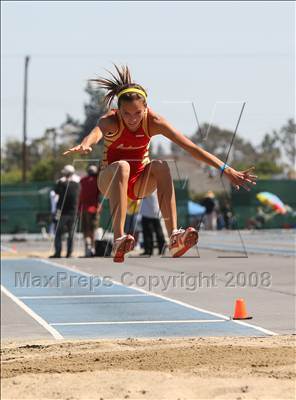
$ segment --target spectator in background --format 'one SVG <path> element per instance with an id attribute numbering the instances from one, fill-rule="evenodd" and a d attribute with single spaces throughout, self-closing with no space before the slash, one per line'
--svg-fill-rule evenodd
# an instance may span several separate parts
<path id="1" fill-rule="evenodd" d="M 153 255 L 153 233 L 155 233 L 157 242 L 158 249 L 158 253 L 162 254 L 165 241 L 163 232 L 160 221 L 161 215 L 159 207 L 157 195 L 157 190 L 149 196 L 144 198 L 142 201 L 141 213 L 142 217 L 143 239 L 144 241 L 144 251 L 141 255 L 145 256 L 145 255 L 149 256 Z"/>
<path id="2" fill-rule="evenodd" d="M 216 230 L 217 228 L 217 213 L 219 206 L 214 194 L 212 191 L 208 191 L 205 196 L 205 198 L 201 200 L 200 204 L 204 206 L 206 210 L 203 222 L 204 222 L 205 228 L 207 230 Z"/>
<path id="3" fill-rule="evenodd" d="M 277 215 L 277 211 L 271 211 L 267 208 L 259 206 L 258 208 L 257 206 L 257 211 L 255 216 L 250 218 L 247 222 L 247 229 L 264 229 L 266 223 L 270 220 L 275 216 Z"/>
<path id="4" fill-rule="evenodd" d="M 223 216 L 225 228 L 228 229 L 232 229 L 233 227 L 233 214 L 231 208 L 230 202 L 226 199 L 225 199 L 221 207 L 221 212 Z"/>
<path id="5" fill-rule="evenodd" d="M 248 184 L 255 184 L 256 176 L 252 174 L 253 167 L 243 171 L 237 171 L 212 154 L 197 146 L 168 122 L 147 106 L 147 91 L 132 79 L 128 65 L 115 66 L 116 73 L 110 72 L 110 76 L 106 78 L 100 77 L 90 80 L 106 91 L 103 101 L 108 112 L 99 119 L 97 124 L 81 143 L 65 151 L 64 155 L 75 153 L 87 154 L 92 151 L 92 146 L 99 143 L 103 138 L 104 144 L 104 156 L 100 169 L 98 181 L 100 189 L 109 199 L 111 210 L 114 234 L 113 255 L 114 262 L 124 262 L 124 255 L 134 248 L 135 240 L 133 236 L 124 233 L 124 224 L 126 216 L 127 197 L 136 200 L 147 197 L 157 188 L 160 198 L 162 198 L 161 207 L 168 234 L 170 238 L 169 249 L 173 257 L 180 257 L 198 243 L 198 232 L 192 226 L 185 229 L 177 229 L 177 213 L 174 187 L 168 163 L 162 160 L 149 160 L 149 145 L 152 137 L 161 134 L 194 158 L 220 170 L 221 174 L 227 177 L 238 190 L 241 185 L 248 191 Z M 117 103 L 117 109 L 112 109 L 114 99 Z"/>
<path id="6" fill-rule="evenodd" d="M 54 243 L 55 249 L 55 253 L 49 258 L 60 258 L 62 250 L 62 236 L 65 232 L 68 234 L 67 245 L 67 252 L 66 257 L 71 257 L 73 248 L 73 242 L 75 223 L 78 207 L 78 202 L 80 187 L 80 180 L 79 176 L 75 174 L 75 168 L 71 165 L 66 165 L 61 172 L 63 176 L 57 182 L 54 191 L 58 196 L 56 216 L 57 225 L 56 230 Z"/>
<path id="7" fill-rule="evenodd" d="M 56 226 L 57 222 L 56 217 L 57 208 L 58 196 L 54 190 L 52 189 L 49 194 L 50 201 L 51 217 L 51 221 L 49 227 L 49 235 L 53 238 L 56 230 Z"/>
<path id="8" fill-rule="evenodd" d="M 82 221 L 82 230 L 84 238 L 85 244 L 85 257 L 91 257 L 95 255 L 94 240 L 95 231 L 98 226 L 99 222 L 99 215 L 101 211 L 101 205 L 99 202 L 99 195 L 100 195 L 97 184 L 97 177 L 98 169 L 96 165 L 89 165 L 87 171 L 87 175 L 80 180 L 80 185 L 81 187 L 79 201 L 79 209 Z"/>

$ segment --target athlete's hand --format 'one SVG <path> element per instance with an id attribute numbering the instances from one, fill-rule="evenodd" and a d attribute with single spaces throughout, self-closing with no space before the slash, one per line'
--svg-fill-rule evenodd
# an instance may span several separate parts
<path id="1" fill-rule="evenodd" d="M 248 168 L 247 170 L 241 171 L 237 171 L 234 169 L 230 167 L 229 167 L 224 170 L 223 175 L 227 176 L 227 177 L 235 188 L 239 190 L 241 185 L 245 190 L 250 191 L 251 187 L 250 186 L 256 185 L 257 176 L 252 174 L 255 168 L 255 167 Z"/>
<path id="2" fill-rule="evenodd" d="M 78 153 L 76 152 L 83 154 L 87 154 L 91 152 L 92 151 L 92 147 L 83 144 L 79 144 L 79 145 L 73 147 L 64 152 L 63 155 L 67 155 L 71 153 Z"/>

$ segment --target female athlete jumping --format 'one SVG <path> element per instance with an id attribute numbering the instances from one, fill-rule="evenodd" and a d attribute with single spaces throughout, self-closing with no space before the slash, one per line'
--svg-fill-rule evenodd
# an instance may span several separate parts
<path id="1" fill-rule="evenodd" d="M 119 67 L 115 65 L 117 75 L 111 73 L 110 79 L 100 78 L 92 80 L 106 90 L 105 103 L 110 110 L 99 119 L 97 126 L 88 134 L 78 146 L 73 147 L 64 153 L 64 155 L 74 152 L 86 154 L 92 151 L 93 145 L 104 139 L 104 150 L 98 178 L 98 185 L 99 189 L 109 201 L 113 220 L 114 239 L 113 252 L 114 262 L 123 262 L 125 254 L 134 248 L 134 236 L 124 234 L 124 225 L 127 207 L 127 197 L 134 200 L 147 197 L 157 189 L 159 204 L 169 237 L 169 248 L 173 257 L 179 257 L 196 244 L 198 239 L 198 232 L 190 226 L 185 230 L 177 228 L 177 219 L 175 193 L 169 167 L 167 161 L 149 160 L 149 147 L 151 138 L 160 134 L 171 140 L 186 151 L 193 157 L 219 169 L 231 182 L 238 190 L 240 185 L 249 191 L 247 184 L 255 184 L 256 177 L 250 172 L 253 168 L 240 172 L 230 167 L 213 155 L 199 147 L 176 129 L 164 118 L 147 106 L 147 92 L 142 86 L 132 81 L 128 66 Z M 111 103 L 116 96 L 118 109 L 110 109 Z"/>

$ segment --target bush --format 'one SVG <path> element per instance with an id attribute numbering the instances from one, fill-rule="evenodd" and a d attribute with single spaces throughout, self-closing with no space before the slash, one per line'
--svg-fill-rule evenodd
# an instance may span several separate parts
<path id="1" fill-rule="evenodd" d="M 1 184 L 11 184 L 20 183 L 22 180 L 22 171 L 19 169 L 13 169 L 10 171 L 1 173 Z"/>
<path id="2" fill-rule="evenodd" d="M 31 168 L 31 180 L 34 181 L 49 181 L 54 180 L 55 172 L 56 168 L 55 161 L 52 159 L 43 159 L 45 160 L 41 160 Z"/>

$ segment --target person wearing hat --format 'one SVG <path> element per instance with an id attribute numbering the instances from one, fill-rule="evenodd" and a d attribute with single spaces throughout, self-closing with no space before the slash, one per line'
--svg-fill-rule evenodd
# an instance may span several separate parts
<path id="1" fill-rule="evenodd" d="M 75 222 L 78 209 L 78 203 L 80 187 L 80 180 L 79 176 L 75 174 L 75 168 L 71 165 L 65 165 L 61 172 L 63 176 L 57 181 L 54 191 L 58 197 L 56 216 L 56 229 L 54 242 L 55 252 L 50 258 L 60 258 L 62 250 L 62 236 L 66 233 L 68 234 L 67 245 L 67 250 L 66 257 L 71 257 L 73 249 L 73 241 L 75 226 Z"/>
<path id="2" fill-rule="evenodd" d="M 99 214 L 101 211 L 101 206 L 99 202 L 99 197 L 100 193 L 98 189 L 97 182 L 97 177 L 98 169 L 96 165 L 89 165 L 87 169 L 87 175 L 83 177 L 80 181 L 81 191 L 80 189 L 79 206 L 79 210 L 81 217 L 82 230 L 85 242 L 85 257 L 89 257 L 94 256 L 95 252 L 94 245 L 94 237 L 95 231 L 98 226 L 99 222 Z"/>
<path id="3" fill-rule="evenodd" d="M 100 77 L 90 80 L 106 91 L 104 102 L 108 110 L 105 115 L 101 116 L 96 125 L 80 144 L 73 146 L 62 154 L 66 155 L 76 153 L 86 154 L 92 151 L 92 146 L 103 140 L 103 156 L 101 162 L 98 180 L 99 189 L 109 201 L 114 231 L 113 258 L 114 262 L 124 262 L 125 255 L 135 247 L 135 238 L 130 234 L 126 234 L 124 230 L 127 209 L 128 199 L 137 200 L 144 199 L 157 189 L 159 204 L 165 223 L 169 240 L 169 250 L 172 257 L 180 257 L 197 244 L 198 240 L 198 232 L 194 227 L 178 228 L 177 211 L 174 185 L 168 162 L 163 160 L 151 160 L 149 156 L 149 150 L 151 139 L 157 135 L 161 135 L 168 139 L 195 159 L 215 168 L 234 185 L 237 190 L 241 186 L 248 190 L 255 183 L 257 177 L 253 173 L 253 167 L 239 172 L 215 156 L 194 143 L 187 137 L 173 126 L 163 117 L 157 113 L 148 106 L 148 94 L 144 87 L 133 80 L 128 66 L 115 66 L 115 71 L 110 73 L 108 77 Z M 113 109 L 114 99 L 117 103 Z"/>

